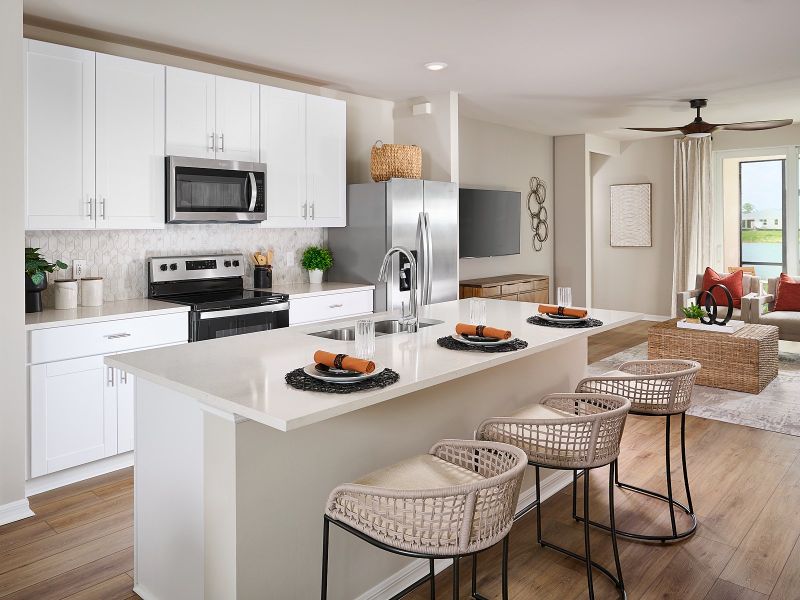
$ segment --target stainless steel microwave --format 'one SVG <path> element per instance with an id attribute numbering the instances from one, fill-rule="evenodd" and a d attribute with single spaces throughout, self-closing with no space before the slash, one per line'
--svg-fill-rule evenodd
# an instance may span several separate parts
<path id="1" fill-rule="evenodd" d="M 166 161 L 166 218 L 169 223 L 237 222 L 258 222 L 266 219 L 266 164 L 175 156 L 167 156 Z"/>

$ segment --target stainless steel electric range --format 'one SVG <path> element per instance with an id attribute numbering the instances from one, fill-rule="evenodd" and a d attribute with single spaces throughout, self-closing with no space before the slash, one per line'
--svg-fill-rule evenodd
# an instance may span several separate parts
<path id="1" fill-rule="evenodd" d="M 224 255 L 157 257 L 148 259 L 148 298 L 190 306 L 189 319 L 189 341 L 192 342 L 287 327 L 289 323 L 289 295 L 244 288 L 246 261 L 242 255 L 226 254 Z"/>

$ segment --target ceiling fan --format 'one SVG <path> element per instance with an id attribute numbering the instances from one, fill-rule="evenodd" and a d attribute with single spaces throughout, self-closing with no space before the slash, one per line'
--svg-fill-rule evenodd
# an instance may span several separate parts
<path id="1" fill-rule="evenodd" d="M 631 130 L 653 132 L 660 132 L 679 131 L 686 136 L 693 137 L 703 137 L 710 136 L 712 132 L 719 129 L 728 130 L 753 131 L 771 129 L 791 125 L 794 121 L 790 119 L 746 122 L 738 123 L 716 124 L 704 122 L 700 115 L 701 109 L 706 107 L 708 103 L 706 99 L 692 99 L 689 106 L 697 111 L 696 118 L 690 123 L 684 126 L 676 127 L 646 128 L 625 128 Z"/>

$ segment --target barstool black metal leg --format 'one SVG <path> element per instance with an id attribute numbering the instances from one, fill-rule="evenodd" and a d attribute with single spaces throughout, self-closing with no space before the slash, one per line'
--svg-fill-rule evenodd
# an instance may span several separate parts
<path id="1" fill-rule="evenodd" d="M 477 580 L 478 558 L 477 553 L 472 555 L 472 566 L 471 589 L 471 595 L 474 599 L 477 595 Z"/>
<path id="2" fill-rule="evenodd" d="M 665 454 L 666 460 L 665 464 L 666 468 L 667 492 L 672 532 L 672 536 L 677 536 L 677 531 L 674 506 L 671 470 L 671 415 L 666 415 L 666 429 Z"/>
<path id="3" fill-rule="evenodd" d="M 535 466 L 535 475 L 536 497 L 537 504 L 536 507 L 537 539 L 537 543 L 542 545 L 541 506 L 541 497 L 540 474 L 540 470 L 539 466 Z"/>
<path id="4" fill-rule="evenodd" d="M 322 573 L 321 592 L 321 600 L 327 600 L 327 588 L 328 566 L 329 524 L 327 517 L 324 518 L 323 537 Z"/>
<path id="5" fill-rule="evenodd" d="M 681 443 L 682 465 L 683 474 L 686 494 L 690 513 L 694 513 L 688 478 L 687 463 L 686 455 L 685 436 L 686 414 L 685 412 L 681 414 Z"/>
<path id="6" fill-rule="evenodd" d="M 452 572 L 453 579 L 453 600 L 459 600 L 459 581 L 460 583 L 459 574 L 459 557 L 453 557 L 453 574 Z"/>
<path id="7" fill-rule="evenodd" d="M 584 496 L 583 500 L 584 528 L 585 554 L 588 587 L 590 600 L 594 600 L 592 563 L 591 560 L 589 510 L 589 493 L 590 471 L 586 470 L 583 475 L 584 479 Z"/>
<path id="8" fill-rule="evenodd" d="M 510 533 L 503 539 L 503 544 L 502 571 L 501 575 L 502 579 L 502 600 L 508 600 L 509 596 L 508 571 L 509 547 L 509 539 Z"/>
<path id="9" fill-rule="evenodd" d="M 573 469 L 572 495 L 572 513 L 573 519 L 577 520 L 577 483 L 578 471 Z"/>
<path id="10" fill-rule="evenodd" d="M 619 554 L 615 518 L 614 493 L 615 489 L 616 461 L 609 466 L 609 511 L 611 535 L 612 544 L 618 581 L 620 590 L 624 590 L 624 585 Z"/>
<path id="11" fill-rule="evenodd" d="M 430 600 L 436 600 L 435 579 L 434 559 L 429 559 L 430 584 Z"/>

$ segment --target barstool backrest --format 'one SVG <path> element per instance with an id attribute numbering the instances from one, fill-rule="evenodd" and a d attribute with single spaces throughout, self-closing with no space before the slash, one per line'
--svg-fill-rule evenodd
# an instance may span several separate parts
<path id="1" fill-rule="evenodd" d="M 430 449 L 429 454 L 458 467 L 477 473 L 484 479 L 447 488 L 403 490 L 352 484 L 344 484 L 334 489 L 328 499 L 326 514 L 389 546 L 412 553 L 449 557 L 477 552 L 493 545 L 504 538 L 511 528 L 527 458 L 519 448 L 500 443 L 466 440 L 441 440 Z"/>
<path id="2" fill-rule="evenodd" d="M 583 379 L 575 391 L 614 394 L 630 399 L 631 409 L 634 413 L 663 415 L 683 413 L 690 407 L 694 381 L 702 365 L 695 361 L 671 359 L 629 361 L 621 364 L 615 372 Z"/>
<path id="3" fill-rule="evenodd" d="M 496 441 L 514 445 L 525 451 L 531 464 L 564 469 L 577 469 L 592 468 L 608 464 L 617 458 L 626 417 L 630 409 L 630 402 L 624 397 L 610 394 L 592 393 L 566 393 L 546 395 L 539 403 L 552 410 L 552 416 L 544 418 L 500 417 L 485 420 L 479 427 L 477 433 L 478 439 Z"/>

